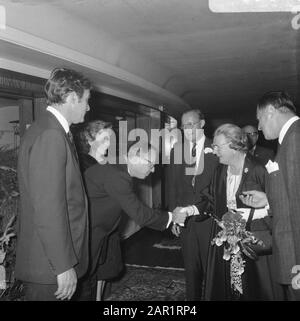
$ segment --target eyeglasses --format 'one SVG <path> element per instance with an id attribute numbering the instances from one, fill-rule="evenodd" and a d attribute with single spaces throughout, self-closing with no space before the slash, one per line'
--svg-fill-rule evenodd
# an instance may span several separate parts
<path id="1" fill-rule="evenodd" d="M 220 150 L 221 147 L 227 145 L 231 143 L 229 142 L 225 143 L 219 145 L 213 144 L 211 146 L 214 151 L 216 148 L 216 150 Z"/>
<path id="2" fill-rule="evenodd" d="M 257 136 L 258 134 L 258 132 L 254 132 L 250 133 L 246 133 L 247 136 Z"/>
<path id="3" fill-rule="evenodd" d="M 190 123 L 184 124 L 179 128 L 184 129 L 192 129 L 198 124 L 202 121 L 201 120 L 195 123 Z"/>

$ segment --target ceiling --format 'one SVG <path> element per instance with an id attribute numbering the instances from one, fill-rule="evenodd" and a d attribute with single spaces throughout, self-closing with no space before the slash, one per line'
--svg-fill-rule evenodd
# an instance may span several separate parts
<path id="1" fill-rule="evenodd" d="M 208 113 L 236 111 L 255 107 L 258 97 L 267 91 L 281 89 L 288 90 L 294 98 L 299 98 L 297 94 L 299 73 L 299 42 L 300 30 L 296 31 L 291 27 L 292 13 L 214 13 L 209 10 L 208 0 L 103 0 L 91 1 L 85 0 L 72 3 L 65 1 L 60 4 L 63 8 L 93 24 L 160 65 L 170 69 L 174 78 L 182 80 L 186 88 L 177 94 L 182 98 L 192 107 L 201 107 Z"/>
<path id="2" fill-rule="evenodd" d="M 210 11 L 207 0 L 82 0 L 42 1 L 32 0 L 26 2 L 33 4 L 46 3 L 60 8 L 75 17 L 110 35 L 115 39 L 171 74 L 164 83 L 158 84 L 163 88 L 172 88 L 171 91 L 186 102 L 192 108 L 201 107 L 205 113 L 219 116 L 231 113 L 242 115 L 254 109 L 258 98 L 266 91 L 285 89 L 300 103 L 299 84 L 299 42 L 300 30 L 292 29 L 291 20 L 295 16 L 288 12 L 266 13 L 214 13 Z M 171 86 L 180 81 L 184 86 Z M 13 0 L 13 2 L 25 2 L 20 0 Z"/>

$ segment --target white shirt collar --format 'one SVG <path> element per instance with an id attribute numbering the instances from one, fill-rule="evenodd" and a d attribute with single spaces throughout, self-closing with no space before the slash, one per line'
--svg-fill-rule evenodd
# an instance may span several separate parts
<path id="1" fill-rule="evenodd" d="M 293 123 L 299 119 L 299 117 L 297 116 L 293 116 L 295 117 L 290 118 L 283 126 L 279 134 L 279 139 L 278 137 L 279 144 L 281 144 L 288 130 Z"/>
<path id="2" fill-rule="evenodd" d="M 51 106 L 49 106 L 48 105 L 47 110 L 51 113 L 56 117 L 58 121 L 64 129 L 66 133 L 68 133 L 70 129 L 69 130 L 69 125 L 67 121 L 63 115 L 56 109 Z"/>

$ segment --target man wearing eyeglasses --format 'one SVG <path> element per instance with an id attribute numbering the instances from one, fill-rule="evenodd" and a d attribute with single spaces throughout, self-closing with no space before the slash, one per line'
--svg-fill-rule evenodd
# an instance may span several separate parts
<path id="1" fill-rule="evenodd" d="M 275 155 L 274 156 L 274 152 L 270 149 L 257 145 L 257 142 L 259 137 L 258 130 L 255 126 L 251 125 L 247 125 L 242 128 L 243 133 L 247 136 L 249 144 L 249 153 L 253 156 L 261 163 L 265 166 L 268 162 L 269 160 L 273 160 Z"/>
<path id="2" fill-rule="evenodd" d="M 203 128 L 205 124 L 204 116 L 198 108 L 184 113 L 181 119 L 181 128 L 183 131 L 182 139 L 177 142 L 171 152 L 170 177 L 168 199 L 168 206 L 169 210 L 173 210 L 177 207 L 190 205 L 201 201 L 203 191 L 207 191 L 211 181 L 215 169 L 218 163 L 217 157 L 212 153 L 211 144 L 211 140 L 205 137 Z M 187 218 L 184 228 L 174 224 L 172 228 L 172 232 L 181 239 L 186 279 L 186 299 L 190 301 L 193 300 L 201 300 L 202 294 L 202 285 L 205 269 L 211 224 L 211 219 L 204 222 L 198 222 L 196 216 Z M 182 162 L 178 158 L 178 151 L 181 152 Z"/>
<path id="3" fill-rule="evenodd" d="M 155 230 L 163 231 L 168 228 L 171 223 L 184 223 L 187 213 L 173 213 L 151 208 L 146 205 L 139 199 L 134 190 L 133 178 L 144 179 L 149 175 L 154 172 L 157 156 L 157 151 L 153 146 L 145 142 L 143 143 L 137 142 L 129 148 L 128 154 L 124 156 L 124 161 L 117 164 L 96 164 L 87 169 L 84 174 L 86 187 L 90 208 L 91 233 L 90 266 L 88 273 L 85 280 L 81 286 L 81 292 L 79 295 L 79 300 L 96 300 L 97 272 L 97 265 L 105 263 L 106 257 L 110 257 L 110 255 L 105 255 L 109 249 L 107 246 L 107 239 L 112 232 L 117 231 L 122 215 L 126 214 L 142 227 L 146 226 Z"/>

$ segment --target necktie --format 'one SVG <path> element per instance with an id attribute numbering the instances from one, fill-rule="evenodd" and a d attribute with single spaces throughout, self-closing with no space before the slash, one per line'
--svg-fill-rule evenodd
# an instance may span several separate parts
<path id="1" fill-rule="evenodd" d="M 197 144 L 195 143 L 193 143 L 192 152 L 191 150 L 192 153 L 191 154 L 194 159 L 196 156 L 196 148 Z"/>
<path id="2" fill-rule="evenodd" d="M 70 130 L 69 131 L 67 134 L 67 136 L 71 144 L 72 149 L 74 154 L 77 161 L 78 163 L 78 156 L 76 148 L 74 142 L 73 136 Z"/>
<path id="3" fill-rule="evenodd" d="M 195 166 L 195 171 L 197 166 L 196 162 L 197 161 L 196 159 L 196 153 L 197 155 L 196 147 L 197 145 L 194 141 L 191 152 L 191 156 L 194 161 L 193 165 Z M 194 173 L 192 180 L 192 185 L 194 188 L 195 182 L 195 175 Z"/>
<path id="4" fill-rule="evenodd" d="M 191 151 L 190 157 L 190 161 L 189 165 L 194 167 L 196 164 L 196 156 L 197 152 L 196 147 L 197 146 L 196 143 L 193 143 L 193 145 Z"/>

